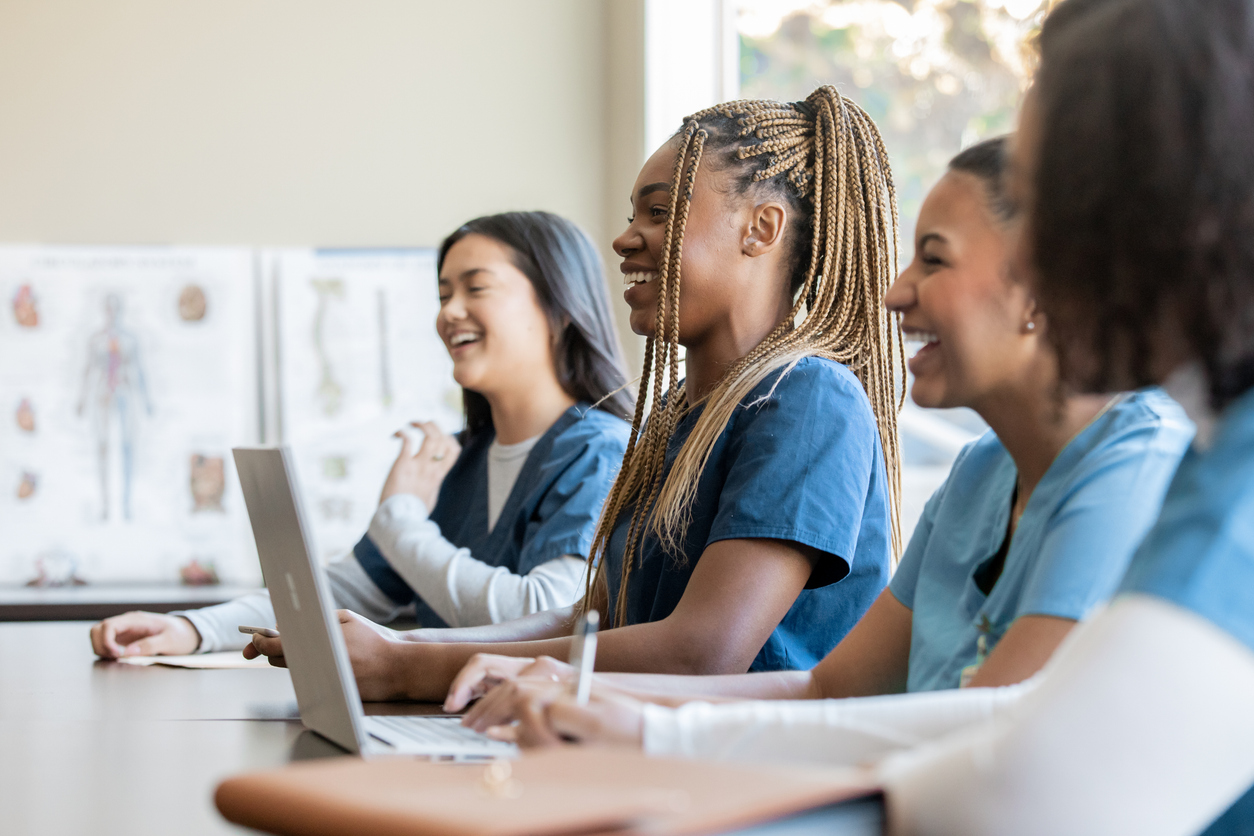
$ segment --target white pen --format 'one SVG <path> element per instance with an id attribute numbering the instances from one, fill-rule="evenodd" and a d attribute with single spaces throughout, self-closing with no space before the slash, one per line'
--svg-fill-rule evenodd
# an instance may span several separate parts
<path id="1" fill-rule="evenodd" d="M 575 627 L 569 660 L 570 665 L 576 669 L 578 677 L 575 691 L 576 703 L 581 706 L 587 704 L 590 696 L 595 661 L 599 613 L 595 610 L 589 610 L 580 618 Z"/>

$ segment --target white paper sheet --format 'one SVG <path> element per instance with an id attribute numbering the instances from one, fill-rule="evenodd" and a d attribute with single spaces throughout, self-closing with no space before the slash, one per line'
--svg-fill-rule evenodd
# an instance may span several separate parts
<path id="1" fill-rule="evenodd" d="M 245 659 L 239 651 L 221 652 L 180 656 L 130 656 L 117 659 L 119 663 L 138 666 L 150 666 L 157 665 L 193 669 L 228 669 L 271 668 L 266 657 L 259 657 L 251 660 Z"/>

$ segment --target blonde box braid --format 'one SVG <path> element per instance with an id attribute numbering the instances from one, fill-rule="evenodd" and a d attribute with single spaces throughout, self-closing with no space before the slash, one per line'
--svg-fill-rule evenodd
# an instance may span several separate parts
<path id="1" fill-rule="evenodd" d="M 649 527 L 669 552 L 679 556 L 700 477 L 716 442 L 741 401 L 774 370 L 786 372 L 807 356 L 823 357 L 846 365 L 862 382 L 876 418 L 887 472 L 893 558 L 900 554 L 900 460 L 896 417 L 905 397 L 904 353 L 897 316 L 886 311 L 882 300 L 898 269 L 898 214 L 891 172 L 880 132 L 863 110 L 827 85 L 799 103 L 745 100 L 720 105 L 689 116 L 680 136 L 671 185 L 669 211 L 657 279 L 659 301 L 653 335 L 646 340 L 645 361 L 633 424 L 620 475 L 607 498 L 592 549 L 596 577 L 589 576 L 585 603 L 608 593 L 606 552 L 617 520 L 627 505 L 635 504 L 624 551 L 614 625 L 625 624 L 628 582 L 652 507 L 657 506 Z M 728 369 L 708 395 L 705 406 L 665 482 L 662 477 L 668 442 L 689 405 L 679 379 L 678 313 L 683 242 L 696 176 L 710 133 L 701 123 L 716 116 L 736 122 L 732 157 L 740 162 L 767 154 L 766 166 L 751 177 L 756 184 L 782 176 L 793 193 L 812 208 L 812 235 L 804 275 L 792 312 L 751 352 Z M 651 391 L 660 399 L 642 426 L 644 405 Z"/>

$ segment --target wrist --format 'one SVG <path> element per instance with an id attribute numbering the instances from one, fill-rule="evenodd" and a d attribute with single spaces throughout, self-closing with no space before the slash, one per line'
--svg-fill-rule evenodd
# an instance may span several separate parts
<path id="1" fill-rule="evenodd" d="M 187 617 L 180 615 L 174 617 L 179 625 L 181 631 L 188 635 L 191 641 L 191 652 L 196 652 L 200 650 L 203 640 L 202 636 L 195 624 Z"/>
<path id="2" fill-rule="evenodd" d="M 447 652 L 447 645 L 425 643 L 409 641 L 400 641 L 392 644 L 387 661 L 389 668 L 389 686 L 395 698 L 428 702 L 443 702 L 453 678 L 463 665 L 456 663 L 455 656 Z"/>

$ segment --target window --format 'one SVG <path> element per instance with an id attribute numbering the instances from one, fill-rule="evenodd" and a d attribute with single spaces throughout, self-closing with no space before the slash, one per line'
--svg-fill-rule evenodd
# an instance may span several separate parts
<path id="1" fill-rule="evenodd" d="M 943 174 L 947 162 L 959 149 L 980 139 L 1008 132 L 1031 71 L 1031 41 L 1051 0 L 737 0 L 734 21 L 739 35 L 739 96 L 793 101 L 802 99 L 820 84 L 832 84 L 862 107 L 880 126 L 892 165 L 902 220 L 903 267 L 911 256 L 914 222 L 927 189 Z M 942 483 L 959 449 L 986 428 L 970 410 L 922 410 L 908 402 L 900 420 L 903 455 L 902 532 L 908 539 L 928 497 Z"/>

